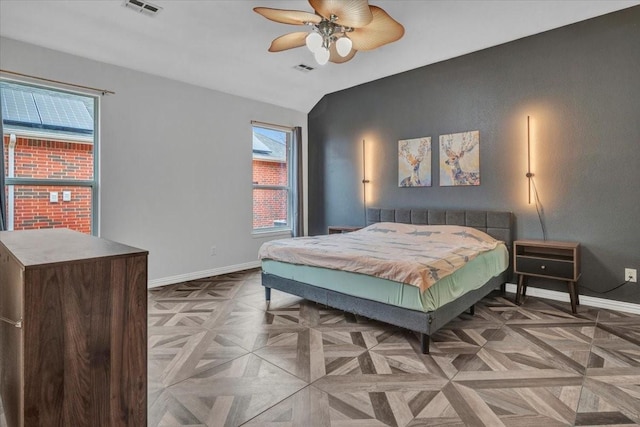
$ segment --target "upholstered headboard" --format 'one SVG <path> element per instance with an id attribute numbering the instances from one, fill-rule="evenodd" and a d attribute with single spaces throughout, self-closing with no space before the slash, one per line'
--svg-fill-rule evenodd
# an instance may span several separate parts
<path id="1" fill-rule="evenodd" d="M 513 216 L 512 212 L 469 210 L 449 210 L 418 208 L 405 209 L 383 208 L 367 208 L 367 225 L 380 222 L 392 222 L 422 225 L 456 225 L 472 227 L 485 232 L 496 239 L 503 241 L 511 249 L 514 236 L 513 231 Z"/>

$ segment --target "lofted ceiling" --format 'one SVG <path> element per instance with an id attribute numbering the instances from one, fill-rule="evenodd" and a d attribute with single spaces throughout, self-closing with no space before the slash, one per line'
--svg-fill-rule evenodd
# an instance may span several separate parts
<path id="1" fill-rule="evenodd" d="M 370 4 L 381 7 L 405 27 L 405 36 L 398 41 L 372 51 L 360 52 L 348 63 L 318 66 L 305 46 L 280 53 L 267 53 L 271 40 L 283 34 L 308 28 L 275 23 L 253 12 L 255 6 L 313 11 L 308 2 L 299 0 L 150 0 L 164 9 L 153 18 L 125 8 L 122 0 L 0 0 L 0 35 L 6 37 L 105 62 L 305 112 L 309 112 L 324 95 L 384 77 L 639 4 L 638 0 L 489 0 L 370 0 Z M 303 72 L 293 68 L 301 63 L 313 67 L 313 71 Z"/>

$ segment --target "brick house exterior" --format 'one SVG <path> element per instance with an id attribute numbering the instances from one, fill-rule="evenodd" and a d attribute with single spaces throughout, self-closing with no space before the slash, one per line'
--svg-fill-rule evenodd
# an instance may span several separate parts
<path id="1" fill-rule="evenodd" d="M 94 156 L 95 98 L 16 82 L 0 81 L 0 103 L 2 107 L 2 139 L 4 158 L 5 178 L 14 180 L 14 184 L 5 186 L 7 223 L 9 229 L 18 230 L 48 228 L 68 228 L 88 234 L 92 233 L 92 218 L 94 175 Z M 85 185 L 74 185 L 73 181 L 84 181 Z M 57 181 L 55 186 L 46 181 Z M 40 180 L 36 184 L 27 180 Z M 91 186 L 86 186 L 88 180 Z"/>
<path id="2" fill-rule="evenodd" d="M 253 195 L 253 228 L 266 228 L 274 226 L 274 220 L 286 220 L 287 216 L 287 195 L 286 191 L 270 190 L 254 190 Z M 253 159 L 253 182 L 258 182 L 264 185 L 287 185 L 287 171 L 286 164 L 279 162 L 257 160 Z"/>
<path id="3" fill-rule="evenodd" d="M 289 173 L 286 160 L 286 144 L 254 132 L 253 157 L 253 173 L 252 180 L 254 184 L 265 185 L 288 186 Z M 288 195 L 286 190 L 268 189 L 253 189 L 253 229 L 268 228 L 286 225 L 288 218 L 287 206 Z"/>
<path id="4" fill-rule="evenodd" d="M 92 199 L 91 188 L 75 186 L 39 186 L 15 185 L 14 189 L 13 202 L 13 230 L 48 228 L 68 228 L 89 234 L 91 233 L 91 217 Z M 68 142 L 49 139 L 34 139 L 17 136 L 14 150 L 14 176 L 21 178 L 87 180 L 93 179 L 93 144 L 84 142 Z M 9 135 L 3 135 L 5 171 L 9 171 Z M 58 202 L 50 202 L 51 193 L 58 193 Z M 68 202 L 63 200 L 64 191 L 70 192 L 71 198 Z M 9 203 L 8 188 L 6 190 L 8 204 Z"/>

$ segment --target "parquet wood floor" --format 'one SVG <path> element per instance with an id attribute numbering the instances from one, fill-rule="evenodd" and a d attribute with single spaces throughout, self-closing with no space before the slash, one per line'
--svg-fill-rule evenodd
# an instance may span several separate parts
<path id="1" fill-rule="evenodd" d="M 528 297 L 522 306 L 514 306 L 511 296 L 504 297 L 497 292 L 477 304 L 474 316 L 463 314 L 434 335 L 429 356 L 421 354 L 417 337 L 408 331 L 324 307 L 274 290 L 267 310 L 258 269 L 153 289 L 149 291 L 149 426 L 547 426 L 617 426 L 640 425 L 640 316 L 581 306 L 573 316 L 569 304 Z M 0 427 L 4 423 L 0 406 Z"/>
<path id="2" fill-rule="evenodd" d="M 640 316 L 581 306 L 575 316 L 567 304 L 528 297 L 522 306 L 515 306 L 511 299 L 496 292 L 477 304 L 474 316 L 463 314 L 433 336 L 430 355 L 420 354 L 418 339 L 412 332 L 328 308 L 273 290 L 271 304 L 267 310 L 258 269 L 149 290 L 149 426 L 171 426 L 533 426 L 640 425 Z"/>

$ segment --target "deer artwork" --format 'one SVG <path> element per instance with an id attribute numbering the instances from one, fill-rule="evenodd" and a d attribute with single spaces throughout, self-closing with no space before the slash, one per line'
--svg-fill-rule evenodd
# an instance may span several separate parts
<path id="1" fill-rule="evenodd" d="M 426 155 L 429 151 L 429 139 L 425 138 L 419 140 L 419 145 L 416 154 L 411 153 L 410 147 L 410 143 L 416 140 L 404 140 L 400 142 L 400 155 L 405 159 L 412 169 L 411 175 L 401 180 L 400 187 L 408 187 L 430 185 L 421 183 L 420 174 L 420 166 Z"/>
<path id="2" fill-rule="evenodd" d="M 458 150 L 454 150 L 452 147 L 454 140 L 454 135 L 448 135 L 444 141 L 442 147 L 448 159 L 444 162 L 448 167 L 449 165 L 453 185 L 479 185 L 480 181 L 480 176 L 479 171 L 465 171 L 461 169 L 460 160 L 464 157 L 465 153 L 468 153 L 474 149 L 479 143 L 479 138 L 474 136 L 475 132 L 466 132 L 462 134 L 462 141 Z"/>

